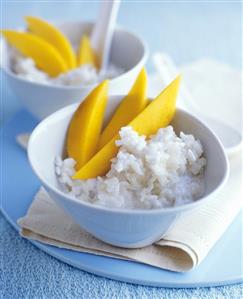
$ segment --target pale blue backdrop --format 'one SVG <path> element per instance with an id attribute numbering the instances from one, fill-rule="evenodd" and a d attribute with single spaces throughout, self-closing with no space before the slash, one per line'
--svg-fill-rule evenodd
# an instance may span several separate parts
<path id="1" fill-rule="evenodd" d="M 149 44 L 151 53 L 158 50 L 170 53 L 177 63 L 184 63 L 207 56 L 223 61 L 237 67 L 241 67 L 241 1 L 127 1 L 123 1 L 119 14 L 118 22 L 122 25 L 130 28 L 144 37 Z M 194 290 L 171 290 L 134 286 L 105 279 L 77 270 L 58 261 L 41 252 L 26 241 L 21 239 L 0 215 L 1 243 L 0 252 L 4 254 L 4 260 L 8 265 L 2 289 L 6 299 L 29 298 L 129 298 L 242 298 L 241 286 L 237 286 Z M 1 28 L 13 28 L 24 25 L 23 16 L 28 15 L 35 15 L 54 20 L 72 19 L 91 20 L 96 17 L 99 1 L 21 1 L 1 0 Z M 18 100 L 5 85 L 4 86 L 1 109 L 2 121 L 6 122 L 20 107 Z M 147 65 L 150 72 L 154 71 L 152 64 L 149 60 Z"/>

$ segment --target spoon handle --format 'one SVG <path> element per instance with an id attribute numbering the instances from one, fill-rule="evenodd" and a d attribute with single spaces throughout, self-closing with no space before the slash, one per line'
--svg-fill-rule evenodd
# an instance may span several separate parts
<path id="1" fill-rule="evenodd" d="M 120 0 L 112 0 L 108 1 L 102 1 L 101 7 L 99 12 L 98 17 L 93 29 L 91 36 L 91 42 L 92 46 L 97 53 L 100 64 L 100 72 L 104 72 L 107 68 L 109 60 L 110 49 L 112 40 L 113 33 L 115 28 L 116 20 L 120 4 Z"/>
<path id="2" fill-rule="evenodd" d="M 163 53 L 155 53 L 153 57 L 155 67 L 165 85 L 169 85 L 179 74 L 180 73 L 177 67 L 171 58 L 171 57 Z M 180 86 L 179 98 L 180 104 L 184 107 L 187 103 L 189 100 L 191 105 L 192 102 L 193 104 L 193 99 L 191 94 L 184 82 L 182 79 Z M 197 106 L 193 107 L 197 110 L 198 110 Z"/>
<path id="3" fill-rule="evenodd" d="M 172 59 L 167 55 L 163 53 L 157 53 L 153 56 L 154 64 L 161 78 L 165 85 L 169 85 L 174 78 L 179 75 L 179 71 L 176 65 Z M 180 84 L 180 89 L 178 97 L 179 102 L 183 109 L 190 110 L 190 106 L 194 111 L 199 118 L 204 119 L 210 119 L 207 116 L 202 114 L 200 110 L 200 107 L 196 104 L 192 95 L 190 91 L 187 87 L 183 79 L 183 77 Z"/>

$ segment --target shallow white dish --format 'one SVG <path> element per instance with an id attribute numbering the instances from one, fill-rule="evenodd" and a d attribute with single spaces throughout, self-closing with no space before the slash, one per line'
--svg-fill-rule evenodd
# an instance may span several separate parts
<path id="1" fill-rule="evenodd" d="M 186 133 L 191 133 L 202 142 L 207 160 L 207 166 L 205 170 L 205 176 L 206 188 L 204 197 L 193 203 L 178 207 L 153 210 L 123 210 L 101 207 L 80 201 L 71 196 L 66 194 L 61 191 L 55 172 L 54 165 L 54 160 L 57 155 L 63 156 L 65 151 L 64 147 L 67 129 L 71 118 L 78 105 L 74 104 L 64 108 L 51 115 L 40 123 L 34 130 L 30 138 L 28 148 L 28 157 L 31 165 L 34 171 L 52 198 L 69 213 L 76 223 L 77 223 L 84 229 L 99 239 L 113 245 L 130 248 L 141 247 L 151 244 L 161 238 L 178 215 L 212 199 L 217 191 L 223 186 L 227 179 L 229 174 L 229 166 L 227 158 L 222 145 L 212 131 L 196 118 L 183 110 L 177 109 L 175 117 L 172 123 L 177 133 L 181 130 Z M 116 96 L 108 98 L 111 103 L 120 102 L 121 96 Z M 114 108 L 108 105 L 107 117 Z"/>
<path id="2" fill-rule="evenodd" d="M 31 82 L 20 77 L 11 71 L 8 53 L 8 46 L 4 39 L 1 39 L 1 47 L 3 60 L 1 65 L 10 87 L 16 95 L 30 112 L 40 120 L 61 108 L 70 104 L 82 101 L 89 92 L 93 89 L 96 84 L 81 86 L 67 86 L 47 85 L 39 83 Z M 126 94 L 129 90 L 143 66 L 145 65 L 148 55 L 148 48 L 145 42 L 136 34 L 118 26 L 115 31 L 111 48 L 110 57 L 111 63 L 125 70 L 124 73 L 110 81 L 109 95 L 120 94 Z M 66 35 L 75 46 L 78 42 L 83 33 L 89 34 L 93 27 L 92 23 L 74 21 L 76 22 L 68 22 L 57 25 Z"/>
<path id="3" fill-rule="evenodd" d="M 233 126 L 226 123 L 221 120 L 208 116 L 206 112 L 202 112 L 198 105 L 196 105 L 193 101 L 189 100 L 185 100 L 185 96 L 183 99 L 179 94 L 178 106 L 184 110 L 188 111 L 200 119 L 216 134 L 223 145 L 225 150 L 227 154 L 230 158 L 241 150 L 243 146 L 243 140 L 242 133 L 239 128 L 235 125 Z M 158 74 L 154 73 L 155 74 L 150 74 L 149 79 L 149 96 L 153 97 L 157 95 L 161 88 L 167 86 L 163 81 Z M 230 109 L 229 109 L 229 115 L 231 114 Z M 201 84 L 201 81 L 196 84 Z M 208 112 L 210 110 L 210 106 L 209 108 Z M 240 120 L 237 121 L 240 122 Z"/>

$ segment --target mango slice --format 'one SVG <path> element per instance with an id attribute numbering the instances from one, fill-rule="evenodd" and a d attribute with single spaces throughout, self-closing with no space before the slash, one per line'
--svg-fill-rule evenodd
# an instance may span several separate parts
<path id="1" fill-rule="evenodd" d="M 93 49 L 92 49 L 89 37 L 87 35 L 83 35 L 80 41 L 80 43 L 77 55 L 77 65 L 80 66 L 85 64 L 89 64 L 97 68 L 98 68 L 97 59 L 96 55 Z"/>
<path id="2" fill-rule="evenodd" d="M 50 75 L 54 77 L 58 75 L 63 72 L 67 71 L 68 69 L 67 65 L 59 53 L 52 45 L 48 43 L 44 40 L 30 33 L 13 31 L 9 30 L 1 30 L 2 33 L 11 46 L 15 47 L 22 54 L 33 59 L 38 67 Z"/>
<path id="3" fill-rule="evenodd" d="M 98 148 L 100 149 L 109 141 L 119 132 L 120 128 L 126 125 L 138 115 L 145 107 L 147 103 L 147 75 L 144 67 L 139 74 L 133 86 L 128 94 L 122 101 L 116 110 L 107 126 L 103 131 L 101 135 Z"/>
<path id="4" fill-rule="evenodd" d="M 28 16 L 24 18 L 27 22 L 29 31 L 34 34 L 42 38 L 49 43 L 52 44 L 62 57 L 67 64 L 69 69 L 75 68 L 76 66 L 76 59 L 75 54 L 71 45 L 69 41 L 63 33 L 54 26 L 43 20 L 35 17 Z"/>
<path id="5" fill-rule="evenodd" d="M 179 87 L 180 77 L 177 77 L 174 81 L 159 94 L 156 99 L 151 102 L 137 117 L 128 124 L 140 134 L 143 135 L 149 136 L 156 133 L 159 128 L 165 127 L 170 123 L 174 116 L 176 108 L 176 100 L 178 92 Z M 116 147 L 115 142 L 119 137 L 118 133 L 112 140 L 108 143 L 86 164 L 72 177 L 75 179 L 87 179 L 105 175 L 109 171 L 111 163 L 111 159 L 115 157 L 118 151 L 118 147 Z"/>
<path id="6" fill-rule="evenodd" d="M 99 139 L 101 131 L 104 114 L 107 102 L 108 94 L 108 80 L 105 80 L 96 87 L 86 98 L 80 105 L 74 114 L 69 126 L 67 137 L 67 152 L 69 157 L 71 157 L 77 161 L 76 169 L 78 169 L 88 162 L 96 152 Z"/>

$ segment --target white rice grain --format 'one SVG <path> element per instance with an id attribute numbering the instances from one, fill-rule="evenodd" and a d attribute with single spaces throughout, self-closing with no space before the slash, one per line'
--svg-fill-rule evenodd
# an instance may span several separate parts
<path id="1" fill-rule="evenodd" d="M 143 136 L 139 136 L 131 127 L 123 127 L 120 131 L 120 140 L 116 140 L 116 145 L 120 147 L 117 155 L 112 161 L 111 168 L 106 176 L 87 180 L 74 180 L 71 178 L 75 171 L 75 161 L 70 158 L 62 160 L 58 157 L 55 162 L 56 175 L 64 189 L 78 199 L 103 206 L 125 209 L 150 209 L 163 208 L 182 205 L 195 201 L 203 195 L 205 189 L 203 171 L 206 164 L 206 160 L 203 156 L 203 149 L 201 143 L 192 136 L 181 132 L 179 138 L 175 133 L 172 126 L 158 130 L 157 134 L 147 139 Z"/>

